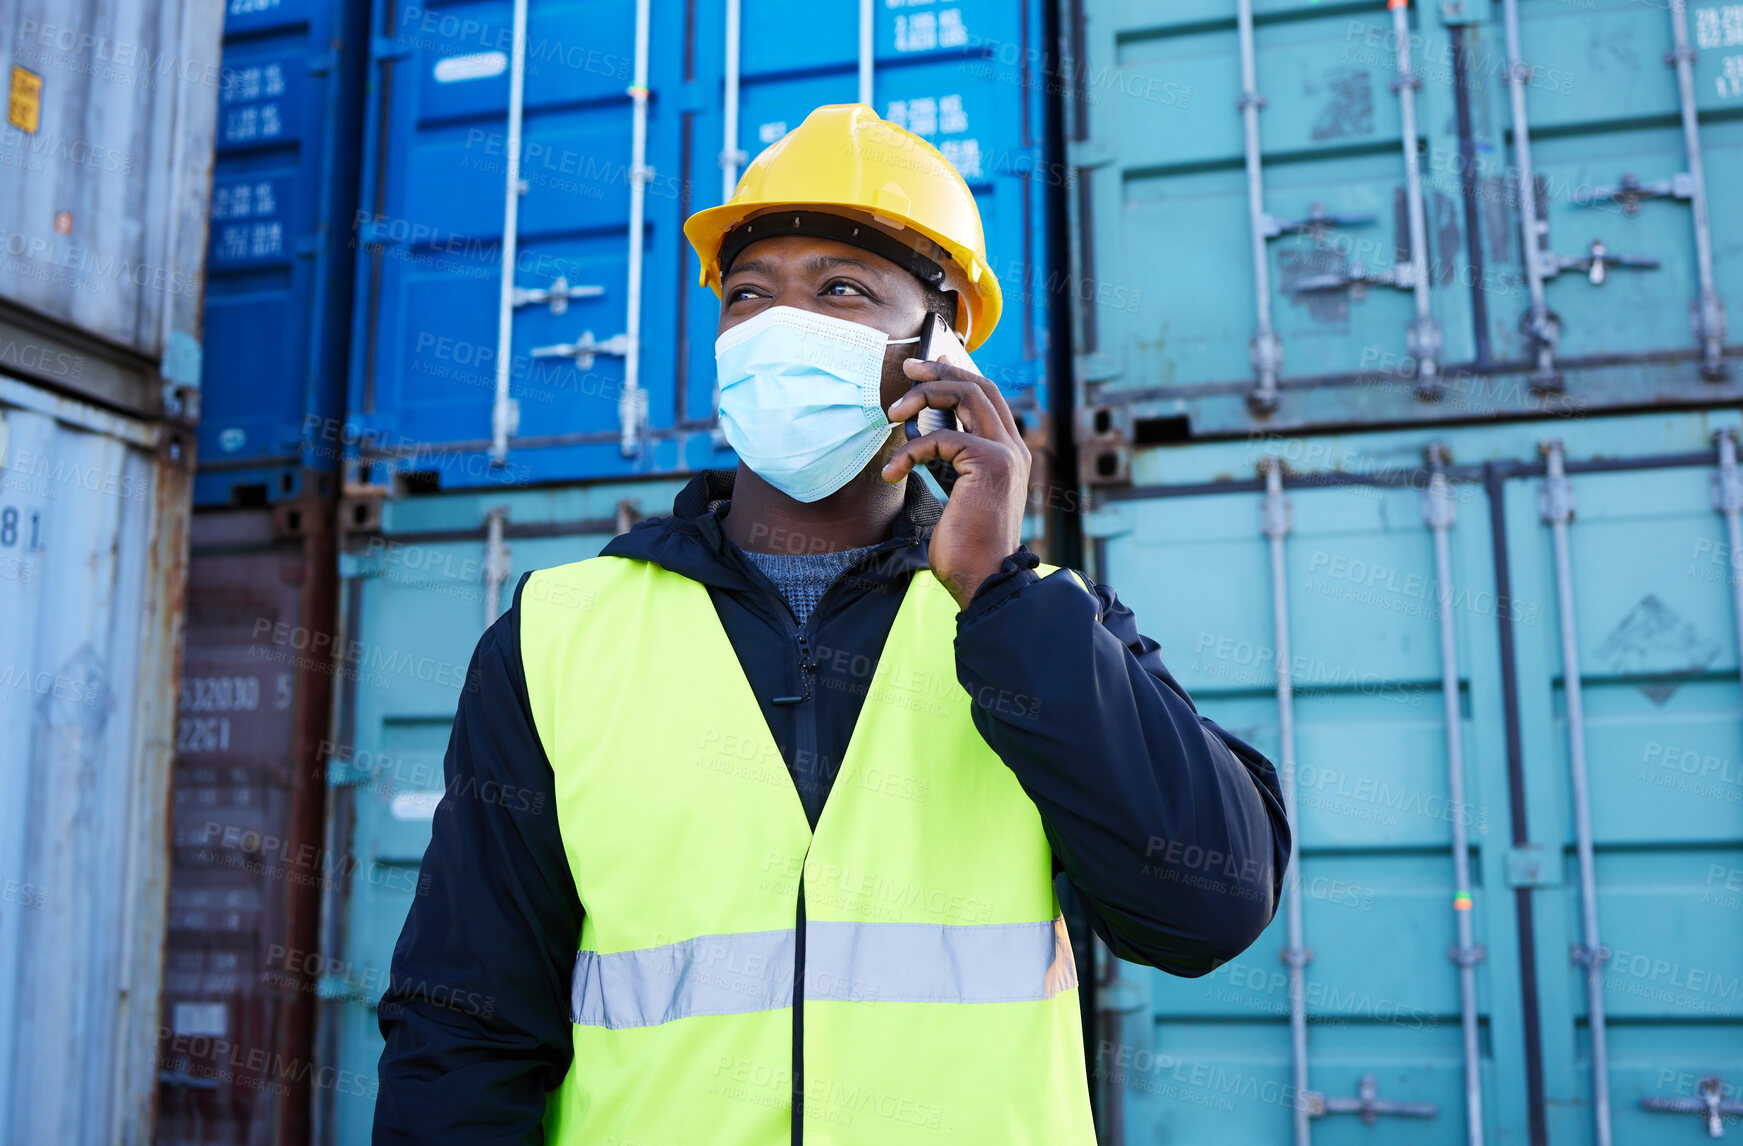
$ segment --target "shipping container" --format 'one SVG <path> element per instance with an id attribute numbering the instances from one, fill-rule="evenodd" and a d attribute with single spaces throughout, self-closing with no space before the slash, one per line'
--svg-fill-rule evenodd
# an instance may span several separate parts
<path id="1" fill-rule="evenodd" d="M 1743 307 L 1743 219 L 1732 189 L 1743 174 L 1743 10 L 1728 0 L 1646 5 L 1625 0 L 1469 0 L 1323 5 L 1304 0 L 1184 0 L 1167 5 L 1061 0 L 1069 94 L 1070 234 L 1076 297 L 1073 354 L 1085 480 L 1123 480 L 1132 447 L 1248 433 L 1536 416 L 1544 413 L 1719 404 L 1743 396 L 1735 342 L 1725 338 L 1725 303 Z"/>
<path id="2" fill-rule="evenodd" d="M 310 634 L 331 632 L 335 590 L 334 499 L 284 502 L 270 509 L 202 511 L 193 516 L 176 753 L 160 1083 L 156 1140 L 159 1146 L 245 1146 L 308 1141 L 311 1092 L 319 1076 L 312 1059 L 320 891 L 341 865 L 321 849 L 325 785 L 319 752 L 328 730 L 332 689 L 331 666 L 307 655 Z"/>
<path id="3" fill-rule="evenodd" d="M 232 0 L 225 14 L 223 67 L 208 258 L 200 458 L 194 493 L 198 505 L 254 505 L 329 494 L 336 488 L 337 452 L 324 443 L 322 428 L 342 423 L 353 264 L 351 224 L 356 202 L 368 12 L 365 0 Z"/>
<path id="4" fill-rule="evenodd" d="M 0 674 L 0 764 L 6 797 L 0 812 L 0 1139 L 10 1143 L 147 1143 L 151 1137 L 165 929 L 171 775 L 193 441 L 182 428 L 126 417 L 0 374 L 0 643 L 6 662 Z"/>
<path id="5" fill-rule="evenodd" d="M 8 83 L 7 121 L 0 128 L 0 162 L 8 189 L 0 201 L 0 367 L 45 386 L 145 416 L 197 417 L 201 343 L 201 302 L 214 126 L 220 82 L 221 0 L 185 0 L 170 4 L 141 0 L 22 0 L 0 13 Z"/>
<path id="6" fill-rule="evenodd" d="M 1099 489 L 1084 524 L 1095 573 L 1120 591 L 1201 710 L 1278 762 L 1299 849 L 1285 901 L 1268 931 L 1241 957 L 1191 981 L 1101 956 L 1092 1068 L 1106 1143 L 1267 1142 L 1558 1143 L 1698 1141 L 1735 1123 L 1743 1060 L 1743 710 L 1739 650 L 1743 619 L 1743 479 L 1735 468 L 1739 413 L 1733 409 L 1297 436 L 1256 431 L 1242 440 L 1133 450 L 1128 486 Z M 1159 882 L 1227 878 L 1220 861 L 1160 843 L 1151 868 Z"/>
<path id="7" fill-rule="evenodd" d="M 425 490 L 605 479 L 733 464 L 716 427 L 713 349 L 719 307 L 680 231 L 687 215 L 722 201 L 746 162 L 822 104 L 861 100 L 938 145 L 964 175 L 980 202 L 993 267 L 1006 291 L 1005 319 L 975 360 L 1005 391 L 1039 444 L 1055 290 L 1048 197 L 1060 191 L 1045 146 L 1048 106 L 1040 0 L 802 4 L 792 0 L 605 2 L 594 0 L 414 4 L 377 0 L 357 240 L 359 250 L 347 427 L 339 437 L 354 459 L 348 481 Z"/>
<path id="8" fill-rule="evenodd" d="M 381 1050 L 376 1007 L 388 984 L 392 952 L 420 883 L 418 870 L 430 837 L 430 821 L 444 789 L 443 760 L 474 647 L 488 624 L 508 607 L 521 574 L 595 556 L 611 538 L 644 516 L 667 514 L 682 483 L 670 480 L 598 484 L 554 490 L 478 491 L 391 500 L 382 505 L 378 531 L 348 535 L 340 561 L 339 621 L 330 638 L 343 657 L 330 659 L 336 696 L 331 742 L 324 746 L 329 793 L 324 854 L 339 857 L 326 884 L 321 926 L 317 1060 L 328 1082 L 315 1092 L 316 1141 L 326 1146 L 359 1146 L 369 1143 Z"/>

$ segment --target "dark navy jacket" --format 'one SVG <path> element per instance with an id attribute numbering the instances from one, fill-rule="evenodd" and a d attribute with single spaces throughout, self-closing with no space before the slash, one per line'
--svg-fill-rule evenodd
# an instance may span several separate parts
<path id="1" fill-rule="evenodd" d="M 1273 918 L 1291 845 L 1275 771 L 1259 753 L 1199 714 L 1111 589 L 1097 585 L 1093 597 L 1066 572 L 1039 578 L 1035 557 L 1022 548 L 982 585 L 956 622 L 955 657 L 975 725 L 1036 803 L 1056 860 L 1099 935 L 1119 956 L 1187 976 L 1203 975 L 1243 951 Z M 445 761 L 447 791 L 437 809 L 422 871 L 426 892 L 416 897 L 393 956 L 390 985 L 378 1012 L 385 1037 L 375 1122 L 376 1143 L 538 1143 L 547 1092 L 559 1086 L 571 1062 L 570 979 L 584 916 L 559 833 L 552 773 L 531 718 L 519 654 L 519 588 L 514 605 L 479 641 Z M 942 507 L 915 479 L 891 537 L 835 583 L 801 629 L 771 583 L 722 536 L 734 474 L 708 470 L 678 494 L 672 516 L 646 520 L 608 544 L 603 554 L 649 560 L 704 584 L 815 827 L 891 624 L 913 572 L 927 567 L 927 541 Z"/>

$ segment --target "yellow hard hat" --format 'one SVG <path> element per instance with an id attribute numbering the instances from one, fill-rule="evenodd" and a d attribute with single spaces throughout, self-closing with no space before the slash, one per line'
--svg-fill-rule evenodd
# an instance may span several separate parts
<path id="1" fill-rule="evenodd" d="M 725 242 L 729 258 L 748 240 L 784 233 L 823 234 L 879 251 L 928 280 L 923 267 L 942 271 L 941 289 L 960 292 L 957 327 L 970 351 L 987 340 L 1002 311 L 1002 293 L 987 261 L 983 227 L 975 199 L 955 167 L 927 141 L 879 117 L 871 107 L 859 103 L 817 107 L 799 126 L 760 153 L 745 170 L 729 202 L 694 213 L 685 223 L 684 232 L 702 262 L 700 283 L 721 294 L 720 257 Z M 872 226 L 880 235 L 877 245 L 857 230 L 835 234 L 816 225 L 821 214 Z M 768 216 L 767 224 L 745 225 Z"/>

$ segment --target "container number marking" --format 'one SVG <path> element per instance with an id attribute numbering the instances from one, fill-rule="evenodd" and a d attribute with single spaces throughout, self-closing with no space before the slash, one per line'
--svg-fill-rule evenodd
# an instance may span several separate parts
<path id="1" fill-rule="evenodd" d="M 253 711 L 259 707 L 260 680 L 253 676 L 199 677 L 186 678 L 183 683 L 180 707 L 183 712 L 210 712 Z"/>
<path id="2" fill-rule="evenodd" d="M 27 551 L 39 550 L 43 547 L 40 536 L 41 528 L 41 512 L 34 510 L 25 515 L 16 506 L 0 507 L 0 548 L 22 548 Z"/>
<path id="3" fill-rule="evenodd" d="M 230 720 L 226 717 L 187 717 L 178 722 L 176 752 L 192 754 L 207 752 L 227 751 L 229 747 Z"/>
<path id="4" fill-rule="evenodd" d="M 1725 4 L 1696 10 L 1695 36 L 1697 47 L 1703 51 L 1728 48 L 1743 47 L 1743 4 Z M 1724 56 L 1720 62 L 1721 73 L 1714 78 L 1717 95 L 1722 99 L 1733 99 L 1743 96 L 1743 55 Z"/>

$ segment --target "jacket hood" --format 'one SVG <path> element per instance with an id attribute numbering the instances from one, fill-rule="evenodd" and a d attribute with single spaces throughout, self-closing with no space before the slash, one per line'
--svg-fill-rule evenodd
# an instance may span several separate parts
<path id="1" fill-rule="evenodd" d="M 608 543 L 599 555 L 645 560 L 702 583 L 729 589 L 751 589 L 756 582 L 723 533 L 723 520 L 729 511 L 736 470 L 715 469 L 699 472 L 675 497 L 671 515 L 646 518 Z M 858 577 L 873 582 L 904 577 L 928 566 L 927 543 L 943 508 L 920 479 L 906 482 L 904 506 L 893 527 L 891 536 L 859 570 Z"/>

